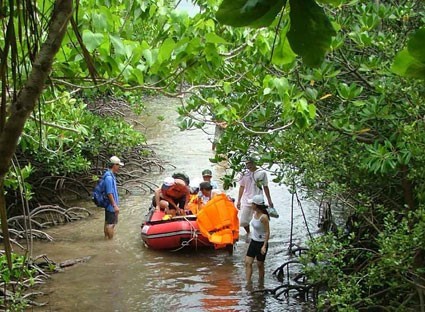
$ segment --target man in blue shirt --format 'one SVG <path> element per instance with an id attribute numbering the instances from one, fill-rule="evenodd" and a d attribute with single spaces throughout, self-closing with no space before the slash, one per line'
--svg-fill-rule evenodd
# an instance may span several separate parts
<path id="1" fill-rule="evenodd" d="M 112 156 L 109 161 L 108 170 L 110 174 L 105 174 L 105 187 L 106 193 L 110 203 L 108 205 L 105 210 L 105 221 L 104 230 L 105 238 L 112 239 L 114 235 L 115 230 L 115 226 L 118 222 L 119 206 L 119 199 L 116 181 L 115 175 L 119 170 L 120 166 L 125 166 L 117 156 Z"/>

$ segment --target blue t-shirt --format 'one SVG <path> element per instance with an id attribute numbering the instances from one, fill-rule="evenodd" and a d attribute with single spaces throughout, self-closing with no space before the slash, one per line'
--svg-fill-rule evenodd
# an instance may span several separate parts
<path id="1" fill-rule="evenodd" d="M 212 187 L 212 189 L 218 189 L 219 187 L 218 188 L 218 183 L 215 181 L 211 180 L 210 183 L 210 184 Z"/>
<path id="2" fill-rule="evenodd" d="M 105 193 L 108 194 L 113 194 L 114 199 L 116 204 L 119 205 L 119 198 L 116 184 L 116 180 L 114 174 L 109 169 L 109 174 L 106 174 L 105 179 Z M 107 211 L 114 212 L 114 209 L 110 201 L 106 209 Z"/>

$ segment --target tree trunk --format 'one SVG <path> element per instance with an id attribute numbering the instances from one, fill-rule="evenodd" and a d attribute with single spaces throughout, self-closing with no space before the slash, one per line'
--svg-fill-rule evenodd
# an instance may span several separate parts
<path id="1" fill-rule="evenodd" d="M 21 135 L 26 121 L 33 110 L 44 88 L 46 80 L 50 72 L 54 57 L 60 48 L 62 40 L 66 32 L 67 26 L 72 13 L 72 0 L 57 0 L 50 20 L 50 25 L 46 41 L 42 44 L 26 83 L 20 92 L 16 100 L 12 103 L 9 116 L 0 135 L 0 192 L 1 192 L 0 199 L 0 221 L 2 226 L 6 256 L 7 256 L 9 268 L 11 269 L 11 255 L 10 242 L 8 238 L 7 215 L 4 199 L 4 191 L 3 186 L 4 178 L 9 169 L 10 163 L 17 146 L 19 138 Z"/>

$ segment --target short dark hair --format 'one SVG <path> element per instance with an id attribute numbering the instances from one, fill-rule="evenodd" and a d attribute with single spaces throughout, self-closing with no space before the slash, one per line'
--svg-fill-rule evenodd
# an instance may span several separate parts
<path id="1" fill-rule="evenodd" d="M 211 186 L 210 182 L 201 182 L 199 186 L 200 190 L 212 190 L 212 186 Z"/>
<path id="2" fill-rule="evenodd" d="M 190 179 L 187 174 L 180 172 L 176 172 L 178 173 L 175 173 L 171 176 L 175 179 L 179 179 L 183 180 L 186 184 L 187 185 L 191 184 L 190 183 Z"/>

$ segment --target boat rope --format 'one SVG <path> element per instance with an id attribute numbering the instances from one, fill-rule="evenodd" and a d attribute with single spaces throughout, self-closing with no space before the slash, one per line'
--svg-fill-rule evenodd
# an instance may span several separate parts
<path id="1" fill-rule="evenodd" d="M 189 219 L 187 219 L 184 215 L 183 218 L 190 226 L 191 230 L 191 239 L 190 239 L 187 241 L 182 241 L 181 246 L 178 248 L 171 251 L 174 252 L 181 250 L 185 247 L 189 246 L 191 242 L 195 239 L 195 244 L 196 244 L 195 248 L 197 251 L 197 242 L 198 242 L 197 238 L 198 236 L 196 228 L 193 226 Z"/>

